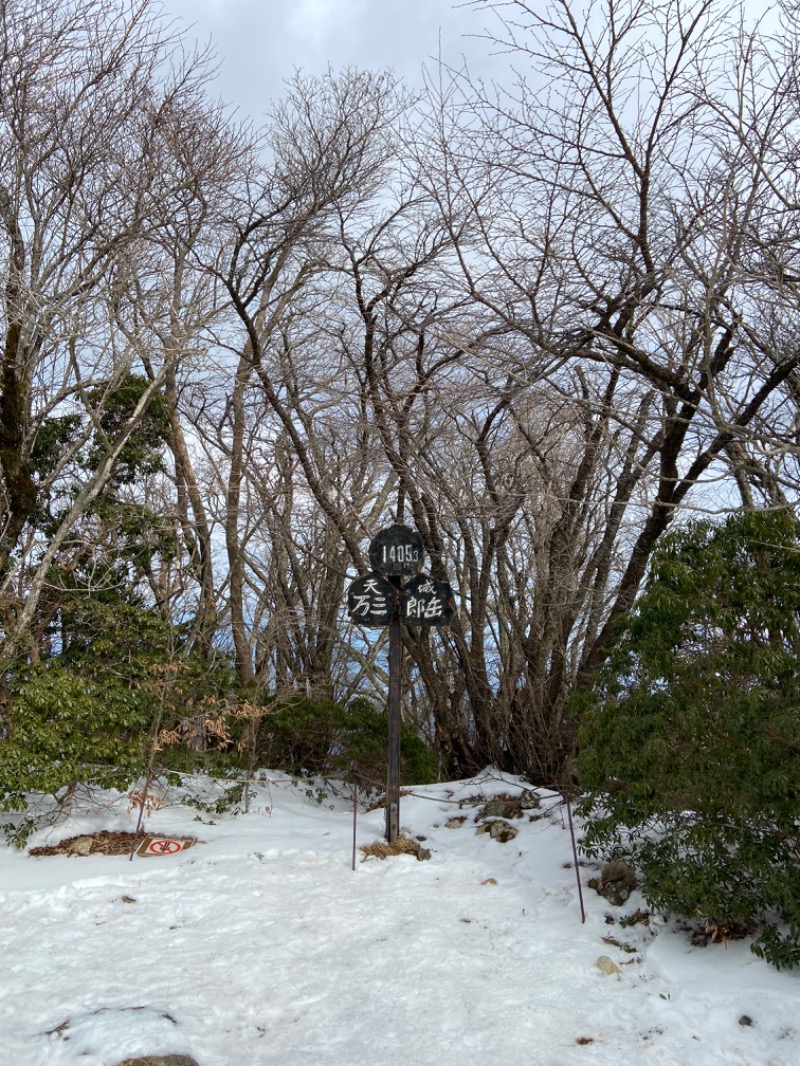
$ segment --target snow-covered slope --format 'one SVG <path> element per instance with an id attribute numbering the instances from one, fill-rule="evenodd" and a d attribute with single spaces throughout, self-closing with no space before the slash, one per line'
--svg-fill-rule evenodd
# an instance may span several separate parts
<path id="1" fill-rule="evenodd" d="M 619 910 L 585 886 L 595 869 L 581 867 L 588 921 L 582 923 L 570 839 L 559 798 L 543 793 L 541 806 L 512 821 L 519 835 L 504 845 L 475 830 L 481 796 L 521 792 L 521 783 L 489 772 L 474 780 L 419 788 L 401 800 L 402 830 L 433 851 L 429 862 L 406 855 L 351 863 L 353 816 L 344 799 L 318 804 L 280 775 L 268 775 L 246 815 L 201 816 L 188 807 L 166 805 L 147 820 L 149 832 L 197 835 L 199 844 L 176 856 L 128 860 L 127 856 L 38 857 L 0 848 L 0 1065 L 5 1066 L 113 1066 L 130 1055 L 171 1052 L 192 1055 L 201 1066 L 458 1066 L 475 1063 L 497 1066 L 639 1066 L 796 1066 L 800 1061 L 800 973 L 779 973 L 749 953 L 747 941 L 697 948 L 660 916 L 627 927 L 620 920 L 645 906 L 637 893 Z M 106 796 L 107 804 L 33 837 L 30 846 L 97 830 L 134 828 L 126 798 Z M 382 839 L 383 813 L 358 814 L 358 844 Z M 595 965 L 604 954 L 619 970 L 605 974 Z"/>

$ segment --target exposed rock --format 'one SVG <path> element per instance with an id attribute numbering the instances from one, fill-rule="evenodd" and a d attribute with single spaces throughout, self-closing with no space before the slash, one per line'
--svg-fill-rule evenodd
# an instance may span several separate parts
<path id="1" fill-rule="evenodd" d="M 69 843 L 67 854 L 72 855 L 87 856 L 91 853 L 93 840 L 91 835 L 86 835 L 73 838 Z"/>
<path id="2" fill-rule="evenodd" d="M 500 794 L 487 801 L 475 817 L 476 822 L 492 819 L 501 819 L 522 818 L 525 812 L 536 809 L 540 806 L 540 798 L 534 790 L 527 790 L 518 795 Z"/>
<path id="3" fill-rule="evenodd" d="M 540 798 L 534 790 L 527 790 L 517 795 L 500 794 L 487 802 L 477 816 L 476 820 L 488 819 L 493 817 L 508 818 L 521 818 L 525 812 L 536 809 L 540 807 Z"/>
<path id="4" fill-rule="evenodd" d="M 129 1058 L 119 1063 L 118 1066 L 199 1066 L 196 1060 L 192 1057 L 181 1054 L 170 1054 L 166 1055 L 149 1055 L 141 1057 Z"/>
<path id="5" fill-rule="evenodd" d="M 518 830 L 503 820 L 496 820 L 486 823 L 478 827 L 476 831 L 476 835 L 487 833 L 495 840 L 501 843 L 505 843 L 514 839 L 518 835 Z"/>
<path id="6" fill-rule="evenodd" d="M 620 970 L 610 957 L 606 955 L 602 955 L 596 961 L 595 966 L 603 973 L 607 975 L 619 974 Z"/>
<path id="7" fill-rule="evenodd" d="M 449 819 L 445 824 L 445 828 L 451 829 L 458 828 L 462 826 L 466 820 L 466 816 L 459 816 Z"/>
<path id="8" fill-rule="evenodd" d="M 499 796 L 487 802 L 478 815 L 478 819 L 503 818 L 519 817 L 521 813 L 521 809 L 518 800 L 503 796 Z"/>
<path id="9" fill-rule="evenodd" d="M 619 906 L 626 902 L 636 887 L 637 880 L 635 872 L 629 864 L 621 860 L 615 860 L 603 866 L 597 887 L 598 893 L 612 905 Z"/>

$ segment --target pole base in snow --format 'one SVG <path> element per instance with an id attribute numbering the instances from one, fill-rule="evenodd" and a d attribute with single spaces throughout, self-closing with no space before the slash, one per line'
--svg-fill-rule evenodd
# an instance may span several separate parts
<path id="1" fill-rule="evenodd" d="M 389 844 L 393 844 L 396 840 L 399 834 L 398 815 L 398 804 L 394 803 L 388 803 L 386 809 L 386 839 Z"/>

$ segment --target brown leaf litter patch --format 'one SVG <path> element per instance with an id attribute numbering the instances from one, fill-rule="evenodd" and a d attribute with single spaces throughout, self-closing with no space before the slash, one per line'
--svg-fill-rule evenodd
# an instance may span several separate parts
<path id="1" fill-rule="evenodd" d="M 754 921 L 741 922 L 731 919 L 713 920 L 707 919 L 703 928 L 694 932 L 691 942 L 693 946 L 705 947 L 711 944 L 725 944 L 729 941 L 740 940 L 752 936 L 758 927 Z"/>
<path id="2" fill-rule="evenodd" d="M 622 918 L 619 923 L 624 927 L 634 926 L 638 924 L 642 924 L 649 927 L 652 916 L 650 912 L 638 908 L 633 914 Z M 591 888 L 591 882 L 589 884 Z"/>
<path id="3" fill-rule="evenodd" d="M 399 836 L 394 843 L 390 844 L 381 841 L 361 846 L 360 849 L 365 858 L 374 857 L 384 860 L 388 857 L 406 854 L 414 855 L 420 861 L 430 859 L 431 851 L 420 846 L 419 842 L 403 836 Z"/>
<path id="4" fill-rule="evenodd" d="M 153 834 L 103 830 L 92 834 L 87 834 L 71 837 L 54 844 L 31 848 L 27 854 L 34 856 L 46 856 L 55 855 L 82 856 L 94 854 L 117 855 L 126 855 L 139 848 L 147 841 L 155 839 L 173 839 L 180 840 L 184 849 L 196 842 L 195 838 L 172 837 L 167 834 L 162 834 L 155 838 Z"/>
<path id="5" fill-rule="evenodd" d="M 617 947 L 622 951 L 631 954 L 635 954 L 639 949 L 635 946 L 619 940 L 618 938 L 611 936 L 604 936 L 601 938 L 604 943 Z"/>

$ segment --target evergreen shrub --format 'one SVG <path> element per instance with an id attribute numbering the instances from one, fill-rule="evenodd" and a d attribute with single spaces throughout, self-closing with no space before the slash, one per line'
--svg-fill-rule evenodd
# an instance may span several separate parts
<path id="1" fill-rule="evenodd" d="M 0 811 L 26 810 L 31 792 L 57 797 L 66 813 L 65 800 L 78 784 L 124 790 L 146 770 L 152 741 L 152 729 L 159 702 L 157 669 L 170 657 L 173 634 L 154 609 L 93 597 L 79 597 L 61 614 L 71 638 L 59 653 L 29 661 L 17 661 L 7 675 L 11 697 L 0 732 Z M 13 835 L 13 824 L 5 828 Z"/>
<path id="2" fill-rule="evenodd" d="M 385 782 L 387 767 L 388 719 L 368 699 L 358 698 L 345 705 L 335 702 L 298 697 L 279 706 L 264 719 L 259 734 L 257 758 L 260 765 L 300 775 L 329 777 L 346 774 L 353 762 L 366 781 L 377 785 Z M 435 753 L 404 722 L 401 728 L 401 778 L 404 783 L 426 783 L 436 780 L 437 768 Z"/>
<path id="3" fill-rule="evenodd" d="M 780 968 L 800 964 L 800 524 L 792 514 L 757 512 L 732 517 L 722 524 L 698 523 L 666 537 L 654 557 L 646 588 L 592 689 L 577 699 L 582 717 L 578 770 L 585 797 L 581 811 L 588 819 L 583 848 L 589 855 L 628 856 L 644 874 L 643 891 L 651 906 L 718 925 L 758 929 L 753 950 Z"/>

